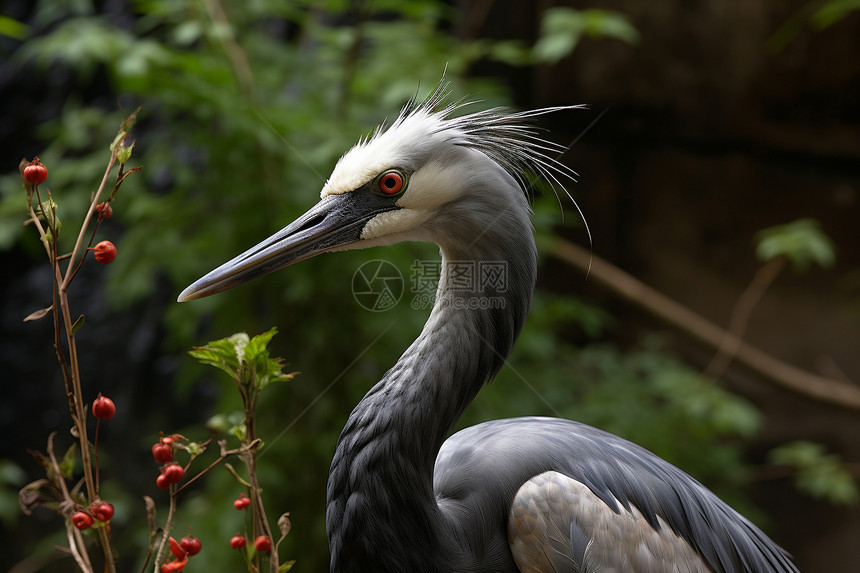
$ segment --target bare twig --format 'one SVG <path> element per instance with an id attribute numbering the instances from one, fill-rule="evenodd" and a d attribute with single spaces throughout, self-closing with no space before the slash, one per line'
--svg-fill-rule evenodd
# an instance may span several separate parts
<path id="1" fill-rule="evenodd" d="M 240 455 L 251 449 L 256 448 L 262 441 L 258 438 L 246 445 L 241 446 L 240 448 L 228 450 L 226 448 L 226 440 L 219 440 L 218 443 L 220 447 L 220 454 L 218 458 L 212 462 L 205 468 L 193 477 L 187 481 L 180 487 L 176 491 L 177 494 L 185 489 L 225 459 L 230 455 Z"/>
<path id="2" fill-rule="evenodd" d="M 735 357 L 738 362 L 784 389 L 825 404 L 860 411 L 860 387 L 814 374 L 796 367 L 770 355 L 747 343 L 696 313 L 665 296 L 622 270 L 579 246 L 564 240 L 557 240 L 550 250 L 551 254 L 585 272 L 591 260 L 591 278 L 614 293 L 667 323 L 680 329 L 704 344 L 717 348 L 724 344 L 729 344 L 736 348 Z"/>
<path id="3" fill-rule="evenodd" d="M 51 241 L 34 211 L 30 194 L 28 192 L 28 207 L 31 220 L 39 231 L 40 237 L 48 253 L 54 276 L 52 283 L 52 302 L 55 340 L 54 346 L 63 374 L 70 412 L 76 435 L 80 443 L 82 465 L 88 500 L 93 503 L 98 497 L 97 477 L 94 478 L 93 466 L 90 455 L 86 426 L 86 414 L 81 385 L 78 357 L 68 298 L 68 288 L 80 265 L 75 264 L 77 257 L 82 263 L 86 251 L 81 248 L 99 198 L 106 188 L 109 177 L 117 158 L 117 153 L 138 111 L 134 111 L 123 123 L 112 145 L 110 158 L 99 187 L 93 195 L 74 247 L 68 258 L 65 274 L 60 270 L 57 253 L 58 233 L 52 221 L 56 221 L 56 212 L 51 220 L 42 201 L 38 192 L 38 186 L 34 186 L 33 191 L 46 219 Z M 97 533 L 104 555 L 106 573 L 115 573 L 115 566 L 107 528 L 99 528 Z M 68 360 L 63 352 L 59 315 L 61 313 L 68 351 Z M 113 192 L 122 180 L 118 179 Z"/>
<path id="4" fill-rule="evenodd" d="M 259 531 L 274 543 L 274 538 L 265 512 L 256 471 L 257 446 L 261 441 L 254 436 L 254 414 L 256 407 L 256 400 L 251 404 L 246 403 L 246 415 L 245 420 L 248 444 L 242 457 L 248 467 L 249 477 L 251 483 L 250 496 L 255 518 L 254 528 Z M 277 551 L 271 551 L 269 557 L 270 573 L 278 573 L 279 565 L 279 557 Z"/>
<path id="5" fill-rule="evenodd" d="M 240 87 L 253 102 L 257 100 L 255 81 L 250 63 L 244 51 L 238 42 L 233 31 L 232 25 L 221 3 L 217 0 L 204 0 L 203 4 L 211 20 L 222 27 L 222 32 L 218 36 L 223 50 L 230 60 Z"/>
<path id="6" fill-rule="evenodd" d="M 154 573 L 159 573 L 161 564 L 173 524 L 176 508 L 176 497 L 177 489 L 175 484 L 170 484 L 169 506 L 168 515 L 165 524 L 159 546 L 155 554 Z"/>
<path id="7" fill-rule="evenodd" d="M 758 303 L 771 285 L 785 267 L 786 261 L 785 257 L 776 257 L 765 263 L 756 273 L 753 279 L 741 295 L 732 310 L 726 334 L 719 346 L 715 355 L 704 371 L 704 375 L 715 379 L 720 377 L 728 367 L 736 355 L 753 309 Z"/>
<path id="8" fill-rule="evenodd" d="M 67 536 L 69 543 L 69 548 L 75 560 L 82 571 L 92 573 L 93 569 L 87 553 L 84 547 L 84 542 L 83 537 L 78 529 L 73 526 L 70 519 L 70 515 L 65 515 L 65 525 L 67 532 Z M 67 487 L 53 448 L 53 439 L 57 432 L 53 432 L 48 436 L 47 449 L 47 453 L 55 473 L 57 483 L 63 495 L 64 502 L 69 508 L 73 508 L 76 504 Z"/>

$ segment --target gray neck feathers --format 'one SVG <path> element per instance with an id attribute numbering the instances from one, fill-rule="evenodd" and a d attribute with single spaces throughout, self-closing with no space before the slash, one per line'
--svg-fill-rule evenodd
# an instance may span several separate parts
<path id="1" fill-rule="evenodd" d="M 444 206 L 426 231 L 442 250 L 442 273 L 434 307 L 419 337 L 354 409 L 341 435 L 331 467 L 328 486 L 327 526 L 332 554 L 332 571 L 389 570 L 425 570 L 427 563 L 408 563 L 394 560 L 415 559 L 437 547 L 439 518 L 432 485 L 434 463 L 437 453 L 461 414 L 482 387 L 503 365 L 523 325 L 530 305 L 536 274 L 536 255 L 527 202 L 509 177 L 510 192 L 473 194 Z M 385 551 L 392 542 L 416 547 L 414 551 Z"/>

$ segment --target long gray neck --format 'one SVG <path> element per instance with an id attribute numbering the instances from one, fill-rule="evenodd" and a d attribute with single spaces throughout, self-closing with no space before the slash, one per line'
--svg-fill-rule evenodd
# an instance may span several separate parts
<path id="1" fill-rule="evenodd" d="M 523 325 L 531 300 L 536 274 L 536 254 L 527 204 L 520 195 L 490 206 L 462 201 L 437 218 L 445 225 L 429 232 L 442 251 L 442 273 L 434 307 L 420 335 L 355 408 L 343 429 L 332 464 L 328 481 L 327 526 L 332 557 L 331 571 L 427 571 L 430 566 L 445 568 L 437 559 L 445 554 L 443 524 L 433 492 L 433 468 L 438 451 L 462 413 L 481 388 L 501 368 Z M 475 219 L 475 212 L 484 213 L 481 226 Z"/>

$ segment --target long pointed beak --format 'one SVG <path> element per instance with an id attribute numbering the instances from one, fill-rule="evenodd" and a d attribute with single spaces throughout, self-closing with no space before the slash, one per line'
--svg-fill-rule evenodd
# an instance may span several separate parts
<path id="1" fill-rule="evenodd" d="M 245 252 L 210 272 L 186 288 L 178 297 L 178 302 L 185 302 L 214 294 L 242 284 L 256 278 L 325 252 L 346 247 L 361 240 L 361 232 L 368 221 L 379 213 L 397 209 L 393 203 L 381 201 L 372 194 L 355 192 L 327 196 L 304 214 L 281 230 Z"/>

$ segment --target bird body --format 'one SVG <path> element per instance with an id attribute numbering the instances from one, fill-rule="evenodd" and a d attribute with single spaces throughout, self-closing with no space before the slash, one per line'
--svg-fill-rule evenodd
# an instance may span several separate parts
<path id="1" fill-rule="evenodd" d="M 179 296 L 182 301 L 209 295 L 323 252 L 389 244 L 405 240 L 433 241 L 441 248 L 442 268 L 433 309 L 420 335 L 352 411 L 338 441 L 328 480 L 326 519 L 333 572 L 663 572 L 797 572 L 786 552 L 694 479 L 653 454 L 621 438 L 577 422 L 551 418 L 518 418 L 485 422 L 448 437 L 463 411 L 504 363 L 526 319 L 536 278 L 536 251 L 528 206 L 521 179 L 527 167 L 553 180 L 567 170 L 548 156 L 554 146 L 535 136 L 523 121 L 546 110 L 505 115 L 496 109 L 452 118 L 456 105 L 438 109 L 445 92 L 441 88 L 422 103 L 411 102 L 387 130 L 380 129 L 342 157 L 323 188 L 321 202 L 286 228 L 195 282 Z M 494 280 L 460 280 L 454 269 L 491 265 L 503 273 Z"/>

